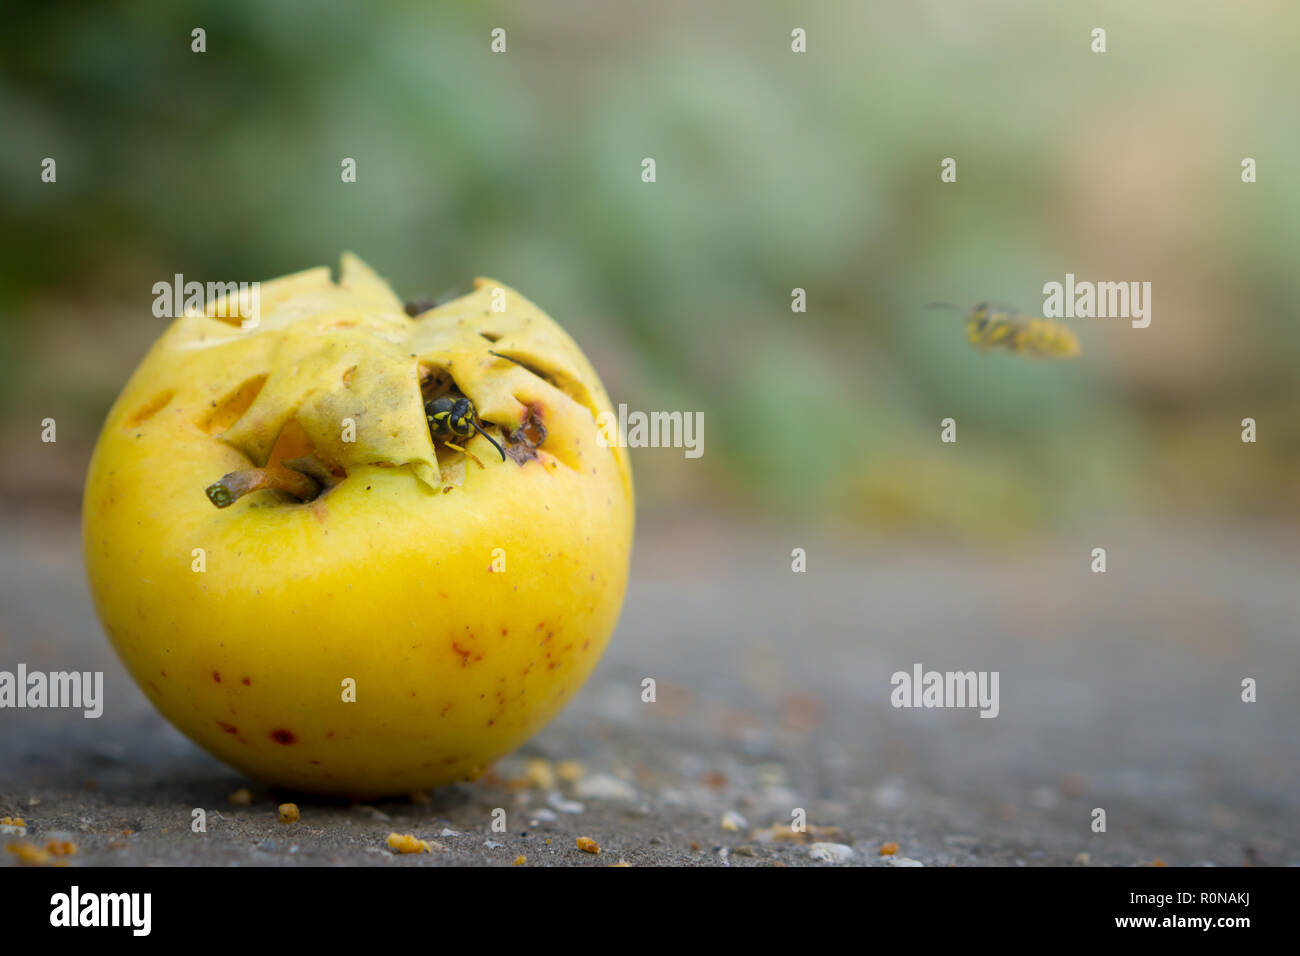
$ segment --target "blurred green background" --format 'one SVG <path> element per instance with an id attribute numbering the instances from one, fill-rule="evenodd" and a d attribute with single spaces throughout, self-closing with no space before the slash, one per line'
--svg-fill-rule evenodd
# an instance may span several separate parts
<path id="1" fill-rule="evenodd" d="M 641 507 L 649 514 L 719 510 L 747 519 L 986 541 L 1137 512 L 1199 518 L 1300 517 L 1294 477 L 1300 458 L 1299 292 L 1300 148 L 1293 101 L 1300 86 L 1300 7 L 1286 2 L 1017 3 L 997 2 L 654 3 L 222 3 L 46 3 L 8 11 L 0 45 L 0 430 L 6 439 L 0 486 L 7 497 L 75 505 L 86 455 L 108 405 L 164 322 L 151 314 L 152 285 L 177 273 L 201 281 L 254 281 L 361 254 L 407 298 L 442 295 L 487 274 L 515 286 L 560 320 L 587 350 L 617 404 L 705 412 L 705 457 L 690 461 L 671 448 L 634 452 Z M 1047 364 L 969 347 L 959 317 L 923 308 L 931 300 L 1008 302 L 1037 313 L 1044 281 L 1151 281 L 1153 324 L 1139 331 L 1123 320 L 1073 319 L 1084 357 Z M 38 444 L 41 418 L 59 421 L 58 447 Z M 958 445 L 939 444 L 939 419 L 958 419 Z M 1259 421 L 1259 444 L 1240 443 L 1241 418 Z M 958 183 L 940 183 L 940 160 L 958 159 Z M 1108 53 L 1090 52 L 1092 27 L 1108 30 Z M 357 159 L 358 183 L 340 182 L 341 158 Z M 507 53 L 489 52 L 491 28 L 507 30 Z M 1241 160 L 1257 159 L 1259 183 L 1241 183 Z M 807 30 L 808 53 L 791 53 L 791 28 Z M 57 184 L 40 182 L 42 158 L 57 159 Z M 793 288 L 807 289 L 808 313 L 790 312 Z M 190 52 L 192 28 L 206 29 L 207 53 Z M 640 181 L 645 156 L 657 160 L 657 183 Z"/>

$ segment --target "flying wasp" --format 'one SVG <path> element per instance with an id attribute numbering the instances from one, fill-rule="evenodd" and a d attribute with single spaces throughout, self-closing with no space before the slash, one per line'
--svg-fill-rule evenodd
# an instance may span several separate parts
<path id="1" fill-rule="evenodd" d="M 969 342 L 984 351 L 994 348 L 1003 348 L 1010 352 L 1038 358 L 1073 358 L 1081 353 L 1080 343 L 1072 330 L 1063 323 L 1050 319 L 1024 316 L 1007 307 L 990 305 L 986 302 L 978 305 L 967 314 L 966 335 Z M 955 306 L 944 303 L 932 303 L 931 307 L 957 310 Z"/>
<path id="2" fill-rule="evenodd" d="M 505 452 L 497 441 L 481 427 L 474 404 L 468 398 L 445 395 L 426 402 L 424 407 L 429 426 L 431 437 L 449 447 L 463 452 L 481 468 L 485 467 L 479 459 L 460 444 L 456 444 L 452 439 L 467 440 L 477 432 L 490 442 L 502 456 L 502 462 L 506 460 Z"/>

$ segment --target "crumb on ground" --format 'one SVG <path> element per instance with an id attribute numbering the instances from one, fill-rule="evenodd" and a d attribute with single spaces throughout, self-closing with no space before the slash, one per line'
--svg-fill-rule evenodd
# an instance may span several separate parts
<path id="1" fill-rule="evenodd" d="M 77 845 L 71 841 L 52 838 L 47 842 L 45 850 L 54 856 L 62 857 L 75 855 L 77 852 Z"/>
<path id="2" fill-rule="evenodd" d="M 20 865 L 31 865 L 36 866 L 49 864 L 54 858 L 51 853 L 28 841 L 15 841 L 6 845 L 6 850 L 16 856 Z"/>
<path id="3" fill-rule="evenodd" d="M 393 832 L 387 837 L 387 846 L 397 854 L 422 853 L 432 852 L 429 843 L 409 834 L 400 834 Z"/>

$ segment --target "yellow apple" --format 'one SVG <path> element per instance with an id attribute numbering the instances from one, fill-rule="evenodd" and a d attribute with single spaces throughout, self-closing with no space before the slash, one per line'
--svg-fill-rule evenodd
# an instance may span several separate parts
<path id="1" fill-rule="evenodd" d="M 626 451 L 598 438 L 596 420 L 611 404 L 590 363 L 565 332 L 536 306 L 502 284 L 483 278 L 463 297 L 410 318 L 388 285 L 355 257 L 345 256 L 337 283 L 325 267 L 287 276 L 177 317 L 141 363 L 108 415 L 92 459 L 84 496 L 83 541 L 91 593 L 107 635 L 143 692 L 174 725 L 211 753 L 251 776 L 285 787 L 362 797 L 404 792 L 473 777 L 541 729 L 580 687 L 602 654 L 623 603 L 633 529 L 633 488 Z M 480 430 L 467 439 L 433 429 L 425 405 L 439 396 L 469 399 Z"/>

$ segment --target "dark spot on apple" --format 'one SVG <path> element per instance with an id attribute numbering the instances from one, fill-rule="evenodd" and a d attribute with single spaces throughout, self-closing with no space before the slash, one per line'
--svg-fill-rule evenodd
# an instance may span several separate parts
<path id="1" fill-rule="evenodd" d="M 243 677 L 242 680 L 242 684 L 246 686 L 251 686 L 251 681 L 249 677 Z"/>
<path id="2" fill-rule="evenodd" d="M 223 731 L 234 736 L 238 734 L 238 728 L 231 724 L 219 720 L 215 722 L 220 726 Z"/>
<path id="3" fill-rule="evenodd" d="M 271 731 L 270 737 L 278 743 L 288 745 L 295 743 L 297 739 L 295 734 L 288 730 L 284 729 L 276 729 Z"/>
<path id="4" fill-rule="evenodd" d="M 221 676 L 219 672 L 215 671 L 212 674 L 213 680 L 218 683 L 222 682 L 221 681 Z"/>

